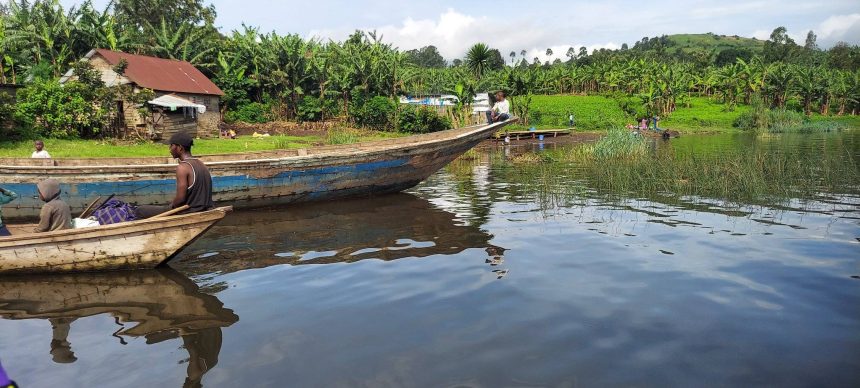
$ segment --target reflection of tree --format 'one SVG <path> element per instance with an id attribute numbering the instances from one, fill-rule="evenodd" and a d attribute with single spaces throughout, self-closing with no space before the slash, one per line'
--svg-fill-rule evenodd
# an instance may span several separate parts
<path id="1" fill-rule="evenodd" d="M 214 296 L 201 293 L 197 285 L 185 276 L 168 268 L 158 270 L 92 274 L 73 274 L 11 277 L 0 280 L 0 317 L 11 319 L 48 319 L 52 325 L 51 356 L 56 363 L 71 363 L 77 360 L 68 337 L 71 325 L 78 318 L 106 314 L 113 316 L 122 328 L 111 334 L 125 343 L 122 337 L 145 337 L 148 345 L 180 337 L 189 355 L 185 387 L 199 387 L 203 375 L 217 364 L 222 338 L 221 328 L 229 326 L 238 321 L 238 317 Z"/>

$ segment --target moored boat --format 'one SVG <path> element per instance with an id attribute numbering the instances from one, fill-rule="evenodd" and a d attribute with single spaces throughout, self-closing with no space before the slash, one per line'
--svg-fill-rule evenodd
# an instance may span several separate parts
<path id="1" fill-rule="evenodd" d="M 199 156 L 209 169 L 213 179 L 213 197 L 216 202 L 245 207 L 287 203 L 402 191 L 417 184 L 509 123 L 512 119 L 490 125 L 474 126 L 403 138 L 356 144 L 241 154 Z M 19 199 L 3 207 L 3 215 L 6 220 L 36 217 L 42 204 L 38 199 L 35 184 L 48 177 L 60 181 L 64 200 L 76 211 L 83 208 L 97 196 L 117 195 L 125 201 L 140 204 L 167 204 L 175 194 L 175 160 L 166 156 L 141 158 L 49 159 L 0 158 L 0 185 L 19 194 Z"/>
<path id="2" fill-rule="evenodd" d="M 183 248 L 225 216 L 233 207 L 221 207 L 209 211 L 149 219 L 85 228 L 61 230 L 43 233 L 18 234 L 8 237 L 0 237 L 0 273 L 66 272 L 153 268 L 167 261 Z"/>

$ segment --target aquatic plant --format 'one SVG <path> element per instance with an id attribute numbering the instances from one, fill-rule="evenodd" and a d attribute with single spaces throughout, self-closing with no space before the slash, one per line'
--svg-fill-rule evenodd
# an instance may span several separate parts
<path id="1" fill-rule="evenodd" d="M 735 203 L 756 204 L 770 203 L 793 199 L 813 199 L 824 193 L 860 193 L 860 162 L 848 145 L 838 142 L 829 143 L 818 150 L 803 150 L 787 147 L 763 147 L 723 150 L 719 152 L 693 152 L 655 143 L 654 149 L 649 151 L 647 140 L 640 142 L 629 142 L 617 133 L 612 139 L 568 149 L 545 151 L 549 156 L 540 157 L 540 163 L 533 158 L 522 157 L 500 162 L 511 167 L 508 171 L 533 193 L 540 204 L 557 203 L 560 195 L 581 193 L 583 188 L 611 196 L 684 200 L 692 198 L 707 198 Z"/>

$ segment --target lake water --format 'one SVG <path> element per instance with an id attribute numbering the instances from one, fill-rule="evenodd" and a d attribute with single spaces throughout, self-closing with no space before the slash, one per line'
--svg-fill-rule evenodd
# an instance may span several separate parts
<path id="1" fill-rule="evenodd" d="M 860 387 L 860 195 L 854 190 L 756 205 L 726 204 L 717 199 L 699 198 L 667 203 L 634 195 L 606 197 L 591 189 L 553 201 L 539 200 L 541 189 L 511 176 L 518 166 L 505 162 L 513 154 L 540 151 L 540 144 L 509 148 L 489 147 L 460 160 L 407 193 L 364 199 L 235 212 L 207 233 L 164 270 L 121 273 L 2 278 L 0 286 L 0 359 L 12 378 L 25 387 L 81 386 L 116 387 L 234 387 L 238 386 L 307 387 L 473 387 L 707 386 Z M 789 147 L 813 153 L 830 151 L 836 143 L 847 149 L 846 162 L 860 162 L 860 136 L 856 133 L 756 137 L 733 135 L 680 138 L 653 146 L 712 151 L 734 147 Z M 545 143 L 544 148 L 569 147 Z"/>

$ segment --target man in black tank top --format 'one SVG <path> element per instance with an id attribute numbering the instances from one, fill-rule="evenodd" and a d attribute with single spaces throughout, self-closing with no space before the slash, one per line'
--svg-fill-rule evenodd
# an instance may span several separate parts
<path id="1" fill-rule="evenodd" d="M 188 205 L 189 209 L 179 214 L 185 214 L 213 209 L 214 205 L 212 198 L 212 180 L 208 168 L 199 160 L 192 156 L 191 151 L 193 144 L 193 138 L 185 133 L 176 133 L 170 139 L 170 152 L 173 157 L 180 160 L 176 171 L 176 195 L 169 206 L 139 206 L 136 211 L 136 217 L 141 218 L 147 218 L 184 205 Z"/>

